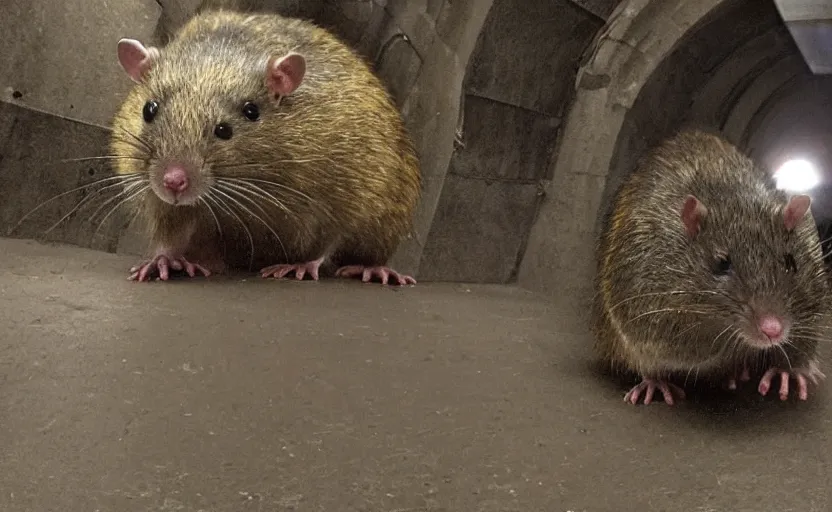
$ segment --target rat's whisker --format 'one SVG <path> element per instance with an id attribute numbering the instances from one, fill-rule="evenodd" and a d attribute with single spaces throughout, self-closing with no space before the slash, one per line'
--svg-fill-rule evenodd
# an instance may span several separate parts
<path id="1" fill-rule="evenodd" d="M 683 387 L 686 386 L 690 375 L 696 367 L 695 365 L 693 366 L 691 366 L 686 375 L 683 383 Z"/>
<path id="2" fill-rule="evenodd" d="M 225 214 L 231 217 L 236 217 L 237 222 L 240 222 L 240 218 L 235 214 L 222 198 L 218 198 L 213 192 L 209 190 L 204 196 L 206 203 L 209 202 L 215 206 L 219 214 Z M 217 215 L 218 219 L 221 215 Z M 242 226 L 245 228 L 245 225 Z"/>
<path id="3" fill-rule="evenodd" d="M 33 214 L 54 201 L 71 194 L 102 184 L 115 182 L 124 182 L 130 179 L 132 175 L 117 175 L 99 179 L 88 184 L 77 187 L 54 196 L 51 198 L 44 201 L 24 215 L 7 233 L 7 235 L 11 235 L 16 230 Z"/>
<path id="4" fill-rule="evenodd" d="M 611 312 L 623 304 L 629 302 L 643 298 L 650 297 L 662 296 L 685 295 L 693 295 L 700 294 L 715 295 L 720 294 L 716 291 L 704 290 L 691 291 L 683 290 L 671 290 L 673 291 L 654 292 L 644 293 L 629 297 L 624 299 L 609 308 Z"/>
<path id="5" fill-rule="evenodd" d="M 142 208 L 138 207 L 140 208 L 134 208 L 134 211 L 132 215 L 126 225 L 127 226 L 128 226 L 132 225 L 141 214 L 142 212 Z"/>
<path id="6" fill-rule="evenodd" d="M 236 188 L 232 187 L 227 184 L 223 184 L 217 183 L 216 188 L 223 191 L 228 194 L 233 194 L 234 197 L 240 198 L 244 199 L 249 202 L 264 215 L 268 217 L 268 212 L 263 205 L 259 204 L 255 201 L 253 201 L 243 192 L 248 192 L 247 190 L 242 192 Z M 245 211 L 254 217 L 254 213 L 247 210 Z"/>
<path id="7" fill-rule="evenodd" d="M 291 210 L 282 202 L 271 194 L 269 194 L 258 187 L 245 183 L 241 183 L 236 180 L 224 179 L 217 179 L 217 182 L 227 187 L 246 192 L 251 193 L 265 200 L 269 203 L 274 205 L 286 213 L 292 215 Z"/>
<path id="8" fill-rule="evenodd" d="M 110 211 L 104 217 L 98 225 L 96 229 L 93 234 L 93 238 L 97 235 L 99 231 L 110 216 L 118 210 L 122 206 L 146 192 L 149 188 L 149 185 L 143 185 L 138 191 L 131 195 L 123 199 L 110 209 Z"/>
<path id="9" fill-rule="evenodd" d="M 231 209 L 229 204 L 229 210 L 239 221 L 245 230 L 249 239 L 251 252 L 250 254 L 249 269 L 250 271 L 253 267 L 255 252 L 254 239 L 248 226 L 238 214 Z M 212 192 L 214 192 L 225 198 L 225 200 L 235 204 L 244 212 L 248 212 L 253 218 L 260 218 L 243 205 L 236 199 L 220 188 L 222 187 L 213 187 Z"/>
<path id="10" fill-rule="evenodd" d="M 785 357 L 789 370 L 793 369 L 790 359 L 787 353 L 781 344 L 778 344 L 777 347 L 783 355 Z"/>
<path id="11" fill-rule="evenodd" d="M 131 139 L 127 139 L 120 137 L 114 137 L 113 140 L 123 144 L 130 147 L 133 151 L 140 155 L 139 160 L 146 160 L 147 155 L 149 155 L 150 151 L 148 147 L 143 146 L 137 143 Z"/>
<path id="12" fill-rule="evenodd" d="M 738 327 L 732 328 L 732 330 L 726 342 L 732 346 L 732 353 L 735 354 L 741 350 L 745 351 L 745 346 L 742 342 L 742 330 Z"/>
<path id="13" fill-rule="evenodd" d="M 244 182 L 251 186 L 256 183 L 262 184 L 264 186 L 271 186 L 290 193 L 302 198 L 310 205 L 325 215 L 330 219 L 334 220 L 333 214 L 327 206 L 327 205 L 298 190 L 283 184 L 267 180 L 252 178 L 237 178 L 237 182 Z"/>
<path id="14" fill-rule="evenodd" d="M 288 254 L 280 237 L 269 223 L 229 195 L 227 196 L 230 200 L 234 201 L 250 215 L 261 222 L 272 234 L 278 242 L 286 258 L 288 259 Z M 229 188 L 225 188 L 221 185 L 216 188 L 221 192 L 224 188 L 225 193 L 232 194 L 245 200 L 257 207 L 267 216 L 269 214 L 256 202 L 244 194 L 236 190 Z"/>
<path id="15" fill-rule="evenodd" d="M 214 221 L 217 228 L 218 234 L 221 239 L 223 238 L 223 234 L 221 224 L 217 215 L 211 205 L 205 197 L 199 197 L 198 202 L 202 203 L 207 209 L 210 213 Z"/>
<path id="16" fill-rule="evenodd" d="M 119 126 L 113 128 L 118 130 L 122 133 L 128 135 L 132 141 L 139 144 L 142 148 L 150 152 L 152 149 L 151 145 L 146 141 L 142 139 L 128 130 Z M 126 139 L 116 136 L 118 141 L 123 142 L 129 144 Z"/>
<path id="17" fill-rule="evenodd" d="M 724 329 L 714 338 L 710 347 L 710 350 L 713 350 L 714 345 L 716 344 L 720 337 L 730 330 L 730 329 L 734 326 L 730 325 Z"/>
<path id="18" fill-rule="evenodd" d="M 95 219 L 103 208 L 114 201 L 118 200 L 118 199 L 131 194 L 138 188 L 144 186 L 144 182 L 141 180 L 135 180 L 124 187 L 124 190 L 118 194 L 101 205 L 95 210 L 91 216 L 91 219 Z M 149 190 L 148 186 L 145 190 Z"/>
<path id="19" fill-rule="evenodd" d="M 661 309 L 657 309 L 645 312 L 628 319 L 626 323 L 631 322 L 643 317 L 664 313 L 689 314 L 695 314 L 706 315 L 713 314 L 705 311 L 699 311 L 687 309 L 675 308 L 663 308 Z"/>
<path id="20" fill-rule="evenodd" d="M 689 326 L 678 333 L 673 338 L 674 341 L 679 339 L 683 336 L 682 335 L 688 332 L 701 326 L 701 322 L 696 322 Z"/>
<path id="21" fill-rule="evenodd" d="M 247 225 L 243 220 L 226 202 L 223 198 L 216 195 L 216 189 L 212 190 L 209 190 L 205 195 L 206 200 L 212 202 L 220 210 L 235 218 L 239 223 L 241 225 L 247 236 L 249 241 L 251 251 L 251 255 L 249 263 L 249 268 L 253 267 L 254 249 L 254 242 L 253 237 Z"/>
<path id="22" fill-rule="evenodd" d="M 102 161 L 100 160 L 109 161 L 122 160 L 141 161 L 145 161 L 142 158 L 124 155 L 99 155 L 101 156 L 84 157 L 67 159 L 63 159 L 58 162 L 61 163 L 73 163 L 93 161 Z"/>
<path id="23" fill-rule="evenodd" d="M 298 190 L 286 185 L 272 181 L 254 178 L 236 178 L 240 181 L 251 183 L 259 183 L 268 185 L 276 187 L 299 196 L 307 200 L 311 204 L 316 204 L 316 200 L 304 193 Z"/>
<path id="24" fill-rule="evenodd" d="M 49 233 L 70 217 L 76 212 L 80 210 L 84 205 L 91 201 L 104 191 L 118 187 L 122 187 L 124 182 L 107 185 L 82 198 L 71 210 L 45 231 L 45 233 Z M 102 205 L 91 217 L 91 219 L 95 217 L 99 210 L 114 200 L 120 197 L 125 193 L 122 191 L 112 199 L 109 200 Z M 129 186 L 134 186 L 140 183 L 138 179 L 136 179 Z"/>
<path id="25" fill-rule="evenodd" d="M 807 357 L 807 358 L 811 358 L 810 354 L 809 354 L 804 350 L 793 343 L 792 340 L 787 340 L 785 344 L 789 346 L 800 354 Z"/>
<path id="26" fill-rule="evenodd" d="M 793 341 L 806 341 L 820 343 L 829 343 L 829 338 L 806 335 L 796 334 L 792 333 L 788 343 L 794 346 Z M 795 346 L 796 350 L 798 348 Z"/>
<path id="27" fill-rule="evenodd" d="M 261 169 L 267 171 L 277 164 L 310 163 L 321 163 L 329 161 L 325 158 L 306 158 L 302 159 L 291 159 L 269 160 L 267 164 L 260 162 L 253 161 L 251 162 L 237 162 L 225 164 L 221 163 L 212 163 L 210 167 L 213 169 L 221 170 L 230 169 Z"/>

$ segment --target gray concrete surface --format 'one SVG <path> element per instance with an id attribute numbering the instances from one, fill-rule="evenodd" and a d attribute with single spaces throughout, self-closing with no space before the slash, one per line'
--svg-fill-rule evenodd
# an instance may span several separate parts
<path id="1" fill-rule="evenodd" d="M 626 407 L 619 385 L 596 374 L 589 365 L 588 334 L 572 309 L 547 302 L 528 292 L 509 287 L 429 284 L 398 290 L 346 281 L 277 282 L 239 277 L 136 284 L 124 279 L 131 258 L 101 252 L 5 239 L 0 242 L 0 509 L 5 512 L 262 511 L 508 512 L 687 511 L 829 511 L 830 395 L 825 387 L 806 404 L 761 399 L 750 393 L 735 397 L 696 395 L 680 406 Z"/>

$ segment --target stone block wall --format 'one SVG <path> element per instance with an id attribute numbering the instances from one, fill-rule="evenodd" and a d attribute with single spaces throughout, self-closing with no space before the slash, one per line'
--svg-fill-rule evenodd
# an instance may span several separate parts
<path id="1" fill-rule="evenodd" d="M 153 0 L 139 0 L 109 3 L 112 9 L 105 9 L 102 1 L 70 0 L 58 2 L 51 0 L 4 0 L 0 20 L 0 33 L 3 41 L 0 50 L 0 100 L 63 117 L 103 126 L 108 124 L 120 100 L 129 88 L 129 81 L 125 81 L 116 57 L 116 41 L 126 33 L 144 39 L 149 38 L 155 29 L 161 13 L 161 6 Z"/>
<path id="2" fill-rule="evenodd" d="M 420 275 L 425 279 L 504 283 L 513 281 L 543 194 L 551 177 L 550 170 L 562 117 L 569 102 L 581 55 L 603 23 L 603 18 L 577 3 L 562 1 L 528 3 L 514 0 L 496 0 L 482 29 L 463 84 L 462 109 L 458 126 L 457 142 L 422 259 Z"/>
<path id="3" fill-rule="evenodd" d="M 146 39 L 151 38 L 161 15 L 161 6 L 153 0 L 141 0 L 104 3 L 99 1 L 71 0 L 56 2 L 45 0 L 7 0 L 3 5 L 0 27 L 4 44 L 0 47 L 0 202 L 0 235 L 53 240 L 114 252 L 123 233 L 124 216 L 117 212 L 101 222 L 118 202 L 105 203 L 116 194 L 94 197 L 91 184 L 110 175 L 111 171 L 104 160 L 88 159 L 107 154 L 108 123 L 131 84 L 125 78 L 116 58 L 116 41 L 126 35 Z"/>
<path id="4" fill-rule="evenodd" d="M 83 188 L 110 175 L 107 163 L 101 160 L 70 162 L 64 161 L 102 154 L 105 150 L 110 130 L 0 101 L 0 225 L 3 229 L 0 234 L 25 237 L 32 236 L 115 252 L 125 227 L 123 215 L 108 215 L 117 202 L 105 203 L 116 194 L 103 195 L 99 201 L 93 194 L 95 188 Z"/>

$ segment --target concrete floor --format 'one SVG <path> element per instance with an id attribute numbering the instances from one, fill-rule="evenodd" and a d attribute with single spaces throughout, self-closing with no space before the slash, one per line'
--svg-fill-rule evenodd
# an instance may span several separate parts
<path id="1" fill-rule="evenodd" d="M 782 403 L 748 393 L 735 397 L 695 395 L 681 406 L 623 404 L 621 386 L 592 372 L 585 329 L 568 308 L 558 308 L 524 291 L 506 287 L 425 284 L 399 291 L 350 281 L 276 282 L 234 277 L 137 285 L 124 279 L 132 259 L 105 253 L 0 239 L 0 494 L 1 511 L 390 511 L 548 511 L 830 511 L 830 395 L 825 387 L 807 403 Z"/>

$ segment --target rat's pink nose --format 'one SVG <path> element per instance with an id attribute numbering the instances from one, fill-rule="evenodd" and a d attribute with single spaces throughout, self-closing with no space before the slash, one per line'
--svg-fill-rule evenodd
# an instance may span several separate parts
<path id="1" fill-rule="evenodd" d="M 772 340 L 776 340 L 783 334 L 783 324 L 777 317 L 770 315 L 766 315 L 759 320 L 759 327 L 762 333 Z"/>
<path id="2" fill-rule="evenodd" d="M 165 170 L 163 178 L 163 183 L 165 188 L 173 192 L 178 193 L 184 192 L 188 188 L 189 184 L 187 174 L 183 168 L 179 167 L 170 167 Z"/>

